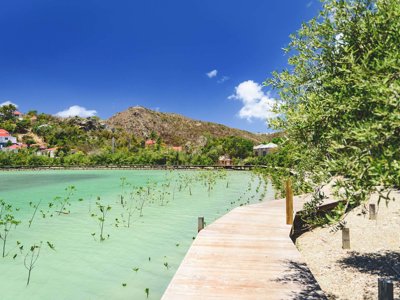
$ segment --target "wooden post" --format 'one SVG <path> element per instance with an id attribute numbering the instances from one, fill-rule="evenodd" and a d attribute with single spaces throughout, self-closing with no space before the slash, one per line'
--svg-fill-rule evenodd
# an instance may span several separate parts
<path id="1" fill-rule="evenodd" d="M 392 300 L 394 299 L 393 286 L 393 282 L 390 280 L 382 278 L 379 278 L 378 281 L 378 300 Z"/>
<path id="2" fill-rule="evenodd" d="M 342 249 L 350 249 L 350 232 L 349 228 L 343 228 L 342 231 Z"/>
<path id="3" fill-rule="evenodd" d="M 290 179 L 289 178 L 286 182 L 286 224 L 290 225 L 293 224 L 293 195 L 292 184 Z"/>
<path id="4" fill-rule="evenodd" d="M 204 217 L 198 217 L 198 232 L 200 232 L 203 228 L 204 230 Z"/>
<path id="5" fill-rule="evenodd" d="M 376 220 L 377 218 L 376 209 L 376 205 L 374 204 L 370 204 L 369 207 L 369 219 L 372 220 Z"/>

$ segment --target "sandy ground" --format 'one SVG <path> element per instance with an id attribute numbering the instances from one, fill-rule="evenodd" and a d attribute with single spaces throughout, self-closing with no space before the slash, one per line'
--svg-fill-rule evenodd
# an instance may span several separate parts
<path id="1" fill-rule="evenodd" d="M 394 294 L 394 299 L 400 299 L 400 192 L 396 191 L 390 195 L 396 199 L 389 202 L 387 207 L 383 199 L 378 207 L 377 220 L 369 220 L 368 204 L 354 209 L 346 218 L 347 226 L 350 230 L 350 238 L 351 250 L 342 250 L 342 231 L 333 232 L 331 228 L 319 228 L 304 234 L 296 240 L 296 244 L 309 268 L 329 299 L 377 299 L 378 287 L 378 278 L 383 277 L 392 279 L 395 283 Z M 374 195 L 370 198 L 370 203 L 377 203 L 378 196 Z"/>

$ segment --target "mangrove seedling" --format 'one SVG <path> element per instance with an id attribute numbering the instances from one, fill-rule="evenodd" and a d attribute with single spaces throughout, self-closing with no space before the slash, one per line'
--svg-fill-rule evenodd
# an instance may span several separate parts
<path id="1" fill-rule="evenodd" d="M 137 273 L 139 270 L 139 268 L 137 267 L 131 269 Z"/>
<path id="2" fill-rule="evenodd" d="M 67 214 L 69 213 L 69 211 L 66 211 L 65 208 L 67 205 L 70 206 L 70 200 L 72 196 L 76 190 L 75 186 L 72 186 L 72 185 L 65 188 L 66 194 L 66 195 L 64 198 L 58 197 L 55 198 L 60 201 L 60 205 L 61 205 L 59 212 L 58 210 L 58 215 L 62 214 L 60 213 Z"/>
<path id="3" fill-rule="evenodd" d="M 135 193 L 135 189 L 134 191 L 133 189 L 129 195 L 129 203 L 126 209 L 128 215 L 127 226 L 129 228 L 131 223 L 131 219 L 134 213 L 137 208 L 138 207 L 134 206 L 134 200 L 137 193 Z"/>
<path id="4" fill-rule="evenodd" d="M 40 206 L 42 200 L 40 200 L 38 204 L 35 205 L 31 202 L 29 203 L 31 207 L 35 208 L 34 209 L 31 219 L 28 221 L 29 225 L 28 227 L 30 228 L 32 223 L 37 211 L 39 206 Z"/>
<path id="5" fill-rule="evenodd" d="M 143 187 L 139 187 L 136 193 L 138 197 L 137 196 L 137 201 L 138 203 L 137 208 L 139 211 L 139 216 L 142 217 L 143 215 L 143 209 L 144 205 L 147 200 L 149 195 Z"/>
<path id="6" fill-rule="evenodd" d="M 104 233 L 104 224 L 108 213 L 111 209 L 111 206 L 107 205 L 107 206 L 102 204 L 100 201 L 100 197 L 98 197 L 97 200 L 96 205 L 99 211 L 99 214 L 97 215 L 93 213 L 91 216 L 97 218 L 98 222 L 99 222 L 100 232 L 100 241 L 104 241 L 105 240 Z M 91 235 L 94 237 L 94 234 Z M 109 237 L 109 235 L 106 236 Z"/>
<path id="7" fill-rule="evenodd" d="M 125 195 L 124 191 L 126 184 L 127 186 L 126 177 L 121 177 L 120 180 L 121 182 L 120 186 L 121 188 L 120 203 L 122 206 L 123 208 L 124 206 L 124 193 Z"/>
<path id="8" fill-rule="evenodd" d="M 29 285 L 31 276 L 31 273 L 33 269 L 35 264 L 39 257 L 42 244 L 42 242 L 41 241 L 39 245 L 37 245 L 35 244 L 30 247 L 30 251 L 26 254 L 24 261 L 24 265 L 25 267 L 28 271 L 27 286 Z"/>
<path id="9" fill-rule="evenodd" d="M 6 203 L 2 200 L 0 200 L 0 239 L 4 241 L 3 242 L 2 257 L 5 257 L 6 253 L 5 252 L 6 247 L 7 239 L 11 230 L 14 225 L 14 230 L 21 222 L 17 220 L 16 220 L 13 214 L 13 210 L 11 205 Z"/>
<path id="10" fill-rule="evenodd" d="M 145 288 L 146 298 L 150 297 L 149 296 L 149 288 Z"/>

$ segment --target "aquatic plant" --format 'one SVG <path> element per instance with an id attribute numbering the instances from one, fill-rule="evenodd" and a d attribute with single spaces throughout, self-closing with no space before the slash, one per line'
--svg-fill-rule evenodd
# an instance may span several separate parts
<path id="1" fill-rule="evenodd" d="M 159 201 L 160 199 L 160 205 L 163 206 L 164 206 L 165 197 L 171 193 L 167 191 L 168 184 L 167 183 L 163 183 L 160 190 L 157 190 Z"/>
<path id="2" fill-rule="evenodd" d="M 39 257 L 42 244 L 42 242 L 41 241 L 39 245 L 37 245 L 35 244 L 31 246 L 29 251 L 26 255 L 24 261 L 24 265 L 25 267 L 28 271 L 27 283 L 26 285 L 28 286 L 30 282 L 31 274 L 35 264 Z"/>
<path id="3" fill-rule="evenodd" d="M 187 188 L 189 192 L 189 195 L 192 196 L 192 186 L 193 180 L 194 178 L 189 174 L 187 174 L 182 177 L 183 184 L 183 188 L 185 189 Z"/>
<path id="4" fill-rule="evenodd" d="M 28 227 L 30 228 L 32 223 L 37 211 L 39 206 L 40 206 L 42 200 L 40 200 L 38 204 L 34 205 L 36 204 L 33 204 L 33 202 L 30 202 L 29 205 L 34 208 L 34 210 L 31 218 L 28 222 L 29 226 Z"/>
<path id="5" fill-rule="evenodd" d="M 0 239 L 3 240 L 2 251 L 2 257 L 5 257 L 6 253 L 5 254 L 6 245 L 9 234 L 11 230 L 21 223 L 20 221 L 16 220 L 13 214 L 13 212 L 12 205 L 8 204 L 4 201 L 0 199 Z"/>
<path id="6" fill-rule="evenodd" d="M 147 297 L 148 299 L 150 290 L 149 288 L 145 288 L 146 299 Z"/>
<path id="7" fill-rule="evenodd" d="M 104 205 L 99 201 L 101 200 L 100 197 L 97 197 L 96 205 L 99 211 L 99 214 L 96 214 L 92 213 L 92 217 L 96 218 L 99 224 L 100 234 L 99 232 L 100 240 L 100 241 L 104 241 L 105 240 L 104 233 L 104 224 L 108 213 L 111 209 L 111 206 L 109 205 Z M 95 239 L 95 233 L 92 233 L 92 235 Z M 109 235 L 106 236 L 109 237 Z"/>
<path id="8" fill-rule="evenodd" d="M 127 225 L 128 229 L 130 226 L 132 217 L 134 213 L 137 208 L 134 204 L 136 194 L 136 190 L 132 190 L 129 195 L 129 203 L 126 207 L 126 211 L 128 215 Z"/>
<path id="9" fill-rule="evenodd" d="M 58 215 L 62 214 L 60 213 L 67 214 L 69 213 L 69 211 L 65 211 L 65 208 L 67 205 L 70 206 L 70 199 L 72 195 L 76 192 L 76 190 L 75 186 L 72 185 L 65 188 L 66 194 L 66 196 L 62 198 L 63 197 L 56 197 L 55 200 L 58 200 L 60 203 L 60 208 L 58 212 L 57 210 Z"/>
<path id="10" fill-rule="evenodd" d="M 143 208 L 150 194 L 149 192 L 149 188 L 147 185 L 147 191 L 145 188 L 141 187 L 138 188 L 136 192 L 137 198 L 137 206 L 136 206 L 139 211 L 139 216 L 142 217 L 143 215 Z"/>
<path id="11" fill-rule="evenodd" d="M 121 177 L 120 180 L 121 181 L 120 185 L 121 189 L 120 199 L 120 203 L 124 208 L 124 202 L 125 188 L 128 184 L 126 180 L 126 177 Z"/>

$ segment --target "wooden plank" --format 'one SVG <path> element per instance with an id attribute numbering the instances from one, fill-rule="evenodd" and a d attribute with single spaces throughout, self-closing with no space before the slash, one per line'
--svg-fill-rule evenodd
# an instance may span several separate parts
<path id="1" fill-rule="evenodd" d="M 236 208 L 200 231 L 161 299 L 168 300 L 187 299 L 292 299 L 304 297 L 308 299 L 326 299 L 321 293 L 319 286 L 303 261 L 300 254 L 289 237 L 291 226 L 286 224 L 286 201 L 282 199 Z M 295 210 L 302 209 L 304 198 L 295 197 L 296 201 L 293 204 Z"/>

